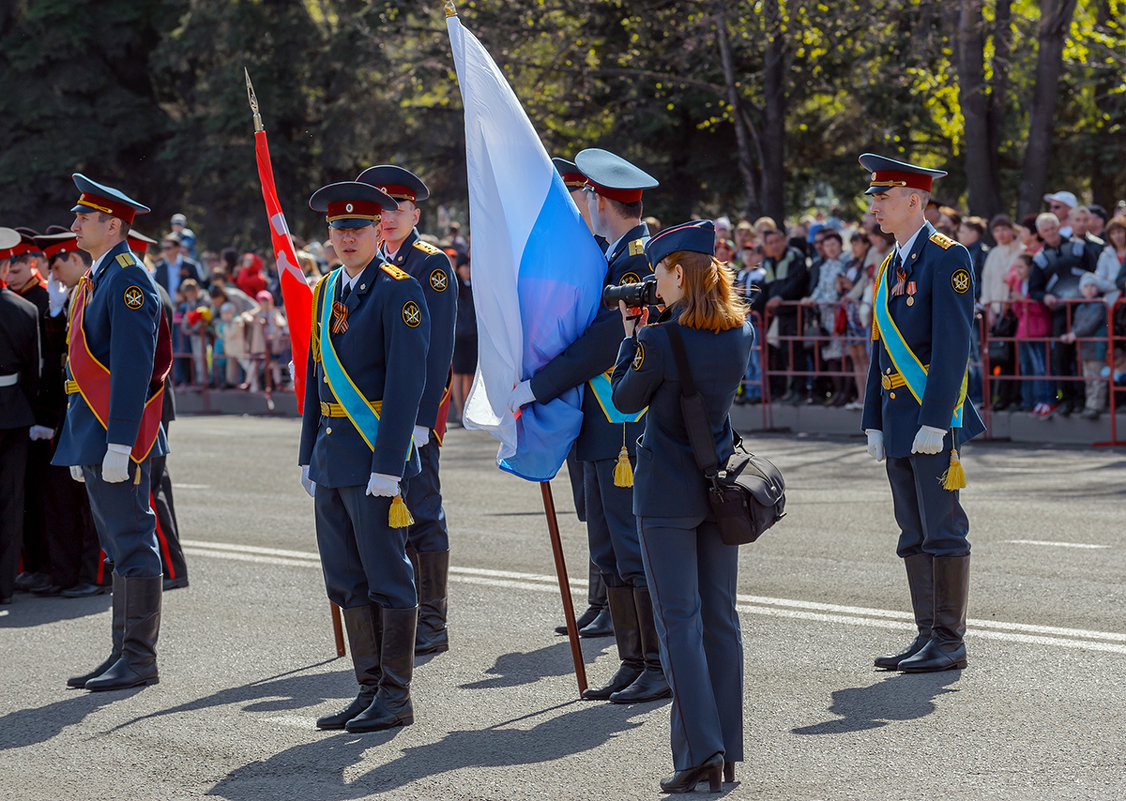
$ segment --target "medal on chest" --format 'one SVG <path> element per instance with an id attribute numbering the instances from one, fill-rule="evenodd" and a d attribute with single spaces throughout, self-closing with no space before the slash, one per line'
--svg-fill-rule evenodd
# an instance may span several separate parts
<path id="1" fill-rule="evenodd" d="M 905 303 L 909 306 L 913 306 L 915 301 L 914 295 L 917 293 L 917 286 L 915 281 L 910 281 L 907 285 L 906 290 L 908 296 Z"/>

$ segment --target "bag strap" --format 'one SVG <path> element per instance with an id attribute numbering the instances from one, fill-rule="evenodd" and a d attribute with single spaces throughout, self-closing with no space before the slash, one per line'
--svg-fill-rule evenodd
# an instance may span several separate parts
<path id="1" fill-rule="evenodd" d="M 667 331 L 681 385 L 681 395 L 680 404 L 689 441 L 697 465 L 707 479 L 714 479 L 717 473 L 718 459 L 708 422 L 707 412 L 704 402 L 695 385 L 681 334 L 677 325 L 672 323 L 662 326 Z"/>

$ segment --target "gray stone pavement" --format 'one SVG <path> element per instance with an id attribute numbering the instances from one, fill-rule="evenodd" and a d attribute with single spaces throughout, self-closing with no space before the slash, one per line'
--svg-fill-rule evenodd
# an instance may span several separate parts
<path id="1" fill-rule="evenodd" d="M 141 690 L 103 695 L 65 690 L 64 679 L 101 660 L 108 647 L 109 599 L 18 598 L 0 611 L 0 796 L 4 799 L 426 799 L 641 799 L 658 797 L 657 780 L 669 772 L 668 703 L 623 707 L 577 701 L 568 645 L 551 631 L 562 618 L 538 487 L 496 470 L 494 441 L 479 433 L 451 430 L 443 454 L 443 476 L 453 540 L 451 607 L 452 652 L 419 661 L 414 686 L 416 724 L 396 732 L 358 736 L 316 732 L 312 721 L 353 696 L 350 661 L 336 658 L 312 529 L 312 505 L 298 484 L 295 419 L 232 417 L 185 418 L 173 425 L 170 463 L 192 587 L 167 593 L 160 649 L 161 684 Z M 909 639 L 907 599 L 883 469 L 865 456 L 862 438 L 756 434 L 750 445 L 780 465 L 788 480 L 789 516 L 741 554 L 739 592 L 746 655 L 744 713 L 747 757 L 725 797 L 765 799 L 1120 799 L 1126 796 L 1126 695 L 1121 677 L 1126 666 L 1126 471 L 1121 450 L 989 444 L 966 449 L 964 503 L 971 518 L 973 550 L 968 670 L 915 677 L 875 672 L 870 658 Z M 584 600 L 585 539 L 565 478 L 552 482 L 577 607 Z M 591 682 L 604 680 L 615 667 L 611 639 L 583 641 Z"/>

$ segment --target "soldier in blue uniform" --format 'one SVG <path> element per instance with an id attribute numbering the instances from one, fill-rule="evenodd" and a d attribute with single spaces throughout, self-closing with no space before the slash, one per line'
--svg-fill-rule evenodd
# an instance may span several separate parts
<path id="1" fill-rule="evenodd" d="M 507 405 L 512 412 L 531 401 L 548 402 L 570 388 L 585 384 L 582 427 L 575 443 L 576 456 L 584 465 L 584 490 L 590 555 L 603 575 L 621 665 L 609 684 L 584 691 L 584 699 L 631 703 L 669 697 L 670 691 L 661 667 L 657 637 L 633 511 L 632 482 L 628 469 L 644 424 L 644 411 L 622 412 L 612 404 L 609 376 L 624 332 L 619 313 L 602 307 L 583 334 L 533 376 L 515 387 Z M 659 185 L 651 175 L 606 150 L 591 148 L 576 154 L 576 165 L 587 181 L 588 206 L 593 233 L 607 238 L 608 285 L 639 281 L 653 273 L 643 250 L 649 233 L 642 220 L 642 190 Z"/>
<path id="2" fill-rule="evenodd" d="M 396 207 L 396 201 L 368 183 L 344 182 L 322 187 L 310 197 L 310 208 L 326 214 L 330 238 L 343 265 L 322 278 L 315 288 L 299 457 L 303 485 L 314 500 L 317 540 L 329 599 L 342 608 L 359 689 L 358 697 L 341 712 L 319 718 L 317 728 L 365 733 L 414 723 L 410 692 L 418 611 L 413 570 L 406 553 L 406 531 L 411 521 L 401 495 L 401 485 L 418 473 L 419 463 L 412 435 L 426 378 L 423 368 L 431 326 L 422 289 L 414 278 L 380 258 L 378 229 L 381 212 Z"/>
<path id="3" fill-rule="evenodd" d="M 646 325 L 649 309 L 643 310 L 636 330 L 632 311 L 620 306 L 627 337 L 621 344 L 612 378 L 614 403 L 624 411 L 648 408 L 644 434 L 638 446 L 634 512 L 638 519 L 645 569 L 654 602 L 661 659 L 673 693 L 670 732 L 675 774 L 660 783 L 666 792 L 686 792 L 706 778 L 717 791 L 722 767 L 728 781 L 734 781 L 734 763 L 743 759 L 742 720 L 742 639 L 736 607 L 738 548 L 724 544 L 707 504 L 707 482 L 697 465 L 687 434 L 681 403 L 681 380 L 670 337 L 679 334 L 696 388 L 703 398 L 717 455 L 721 464 L 734 452 L 729 412 L 746 367 L 755 336 L 742 302 L 733 289 L 733 276 L 714 256 L 715 230 L 711 221 L 694 221 L 665 229 L 650 240 L 645 250 L 655 271 L 658 293 L 667 308 L 656 325 Z"/>
<path id="4" fill-rule="evenodd" d="M 959 490 L 966 483 L 957 450 L 985 428 L 966 392 L 975 296 L 972 263 L 967 249 L 934 229 L 924 216 L 933 179 L 947 174 L 867 153 L 858 162 L 872 174 L 866 194 L 872 196 L 871 211 L 883 231 L 895 236 L 897 245 L 878 269 L 874 291 L 873 354 L 868 375 L 862 424 L 868 438 L 868 452 L 880 462 L 886 458 L 896 521 L 901 530 L 896 553 L 904 559 L 918 634 L 904 651 L 876 658 L 875 665 L 882 669 L 923 672 L 965 668 L 967 661 L 964 643 L 969 571 L 968 519 L 959 502 Z"/>
<path id="5" fill-rule="evenodd" d="M 449 557 L 449 536 L 441 494 L 439 472 L 439 453 L 446 422 L 457 309 L 457 280 L 448 257 L 438 248 L 420 239 L 416 227 L 421 214 L 417 204 L 430 196 L 426 183 L 409 171 L 396 165 L 378 165 L 364 170 L 357 180 L 377 187 L 398 202 L 398 208 L 383 211 L 380 227 L 383 240 L 381 255 L 386 261 L 411 275 L 421 284 L 430 320 L 430 338 L 425 370 L 425 384 L 412 435 L 421 461 L 421 472 L 406 484 L 405 500 L 416 522 L 408 530 L 408 545 L 417 558 L 419 614 L 416 641 L 416 654 L 437 653 L 448 650 L 447 609 Z"/>
<path id="6" fill-rule="evenodd" d="M 155 648 L 161 620 L 162 569 L 153 513 L 149 505 L 150 457 L 167 454 L 167 442 L 160 423 L 163 383 L 172 359 L 167 326 L 163 326 L 157 285 L 126 242 L 134 217 L 150 210 L 119 191 L 76 174 L 72 177 L 80 193 L 71 230 L 76 234 L 78 247 L 92 255 L 93 266 L 76 288 L 71 303 L 67 391 L 70 401 L 52 464 L 70 467 L 73 478 L 84 481 L 102 547 L 114 564 L 113 583 L 112 647 L 110 657 L 92 672 L 69 679 L 67 685 L 94 690 L 114 690 L 158 682 Z"/>
<path id="7" fill-rule="evenodd" d="M 593 560 L 589 560 L 588 571 L 588 607 L 575 621 L 581 637 L 599 637 L 610 636 L 613 632 L 606 592 L 606 587 L 600 570 Z M 587 180 L 572 161 L 554 156 L 551 160 L 588 228 L 591 224 L 586 192 Z M 585 505 L 584 470 L 573 446 L 566 461 L 576 512 L 580 522 L 586 522 Z M 603 237 L 595 236 L 596 241 L 604 253 L 607 243 Z M 565 624 L 555 628 L 556 633 L 566 636 L 568 632 Z"/>

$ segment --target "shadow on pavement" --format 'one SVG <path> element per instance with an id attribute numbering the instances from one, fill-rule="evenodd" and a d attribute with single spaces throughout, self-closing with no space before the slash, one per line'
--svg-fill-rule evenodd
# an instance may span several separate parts
<path id="1" fill-rule="evenodd" d="M 276 712 L 300 709 L 317 705 L 327 700 L 353 699 L 356 692 L 355 678 L 349 662 L 344 661 L 347 669 L 335 672 L 304 675 L 306 671 L 332 663 L 338 659 L 330 659 L 237 687 L 232 687 L 193 701 L 136 718 L 121 724 L 110 731 L 117 731 L 144 720 L 221 706 L 243 704 L 242 710 L 248 712 Z"/>
<path id="2" fill-rule="evenodd" d="M 399 756 L 386 763 L 365 754 L 384 745 L 394 738 L 394 731 L 368 735 L 336 734 L 315 742 L 295 746 L 268 759 L 239 767 L 215 785 L 207 794 L 235 801 L 252 801 L 286 794 L 301 785 L 320 801 L 345 801 L 394 790 L 417 780 L 467 768 L 538 765 L 600 747 L 617 734 L 642 725 L 629 718 L 649 713 L 651 706 L 628 707 L 575 701 L 482 729 L 453 731 L 436 743 L 403 749 Z M 509 728 L 516 723 L 572 706 L 575 711 L 553 716 L 530 728 Z M 490 785 L 479 788 L 481 797 L 504 797 L 490 779 Z M 354 766 L 365 762 L 371 766 L 369 771 L 355 776 Z M 525 787 L 536 783 L 535 777 L 526 774 L 520 781 Z"/>
<path id="3" fill-rule="evenodd" d="M 889 722 L 912 720 L 924 717 L 935 710 L 934 699 L 940 695 L 957 691 L 946 687 L 960 679 L 961 670 L 916 674 L 893 673 L 881 681 L 868 687 L 850 688 L 833 691 L 831 704 L 828 711 L 842 717 L 809 726 L 792 729 L 793 734 L 808 735 L 825 735 L 849 733 L 882 727 Z"/>
<path id="4" fill-rule="evenodd" d="M 89 715 L 113 702 L 136 695 L 145 688 L 136 688 L 128 691 L 100 692 L 88 692 L 84 690 L 69 690 L 70 696 L 62 700 L 40 707 L 17 710 L 0 717 L 0 751 L 42 743 L 53 738 L 66 728 L 80 723 Z"/>
<path id="5" fill-rule="evenodd" d="M 108 593 L 100 595 L 78 598 L 42 597 L 24 593 L 16 593 L 14 603 L 2 608 L 8 613 L 0 616 L 0 629 L 9 628 L 28 628 L 44 624 L 96 615 L 111 608 L 112 596 Z M 109 627 L 107 623 L 107 640 Z"/>
<path id="6" fill-rule="evenodd" d="M 574 673 L 574 669 L 569 640 L 565 640 L 535 651 L 523 653 L 515 652 L 499 656 L 493 666 L 484 671 L 489 678 L 460 685 L 460 689 L 483 689 L 520 686 L 533 683 L 545 677 L 570 675 Z M 590 665 L 595 657 L 586 652 L 591 648 L 584 648 L 584 664 Z M 599 643 L 613 644 L 612 639 L 599 640 Z M 598 650 L 604 650 L 604 646 Z"/>

